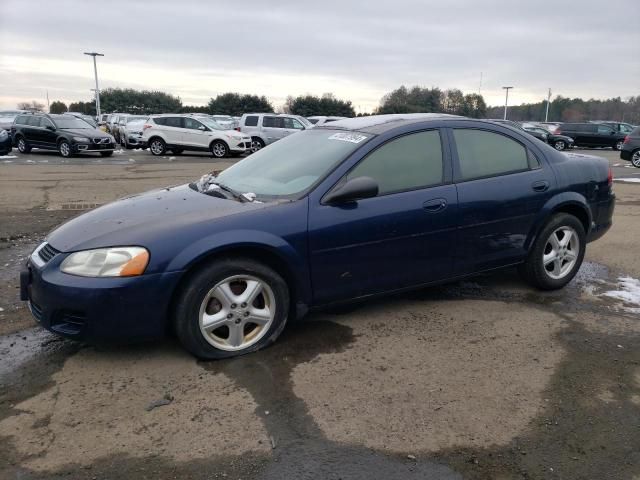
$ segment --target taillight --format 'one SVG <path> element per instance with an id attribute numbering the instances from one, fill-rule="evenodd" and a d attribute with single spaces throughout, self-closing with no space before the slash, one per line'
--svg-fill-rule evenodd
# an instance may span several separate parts
<path id="1" fill-rule="evenodd" d="M 562 133 L 562 132 L 560 128 L 556 128 L 553 133 L 555 135 L 561 135 Z"/>
<path id="2" fill-rule="evenodd" d="M 623 143 L 626 144 L 630 142 L 630 138 L 629 135 L 626 135 L 624 139 Z"/>
<path id="3" fill-rule="evenodd" d="M 611 167 L 609 169 L 607 181 L 608 181 L 608 184 L 611 188 L 613 181 L 613 176 L 612 172 Z"/>
<path id="4" fill-rule="evenodd" d="M 150 124 L 145 124 L 143 127 L 143 131 L 144 131 L 149 128 L 152 128 L 152 125 Z"/>

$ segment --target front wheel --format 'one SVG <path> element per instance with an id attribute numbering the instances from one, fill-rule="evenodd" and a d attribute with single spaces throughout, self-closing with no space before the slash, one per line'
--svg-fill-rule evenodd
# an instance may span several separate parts
<path id="1" fill-rule="evenodd" d="M 538 236 L 531 249 L 526 261 L 520 268 L 520 272 L 526 281 L 537 288 L 544 290 L 553 290 L 562 288 L 571 281 L 579 269 L 584 257 L 586 246 L 586 237 L 585 230 L 582 224 L 575 216 L 564 213 L 560 213 L 553 216 Z"/>
<path id="2" fill-rule="evenodd" d="M 215 141 L 211 146 L 211 151 L 212 155 L 216 158 L 223 158 L 227 156 L 229 151 L 227 146 L 224 142 L 220 141 Z"/>
<path id="3" fill-rule="evenodd" d="M 622 150 L 623 146 L 623 140 L 617 141 L 613 148 L 618 151 Z"/>
<path id="4" fill-rule="evenodd" d="M 562 151 L 566 149 L 566 144 L 564 141 L 560 140 L 554 143 L 554 148 L 559 151 Z"/>
<path id="5" fill-rule="evenodd" d="M 287 284 L 278 273 L 261 263 L 247 259 L 221 259 L 202 268 L 192 275 L 178 297 L 174 313 L 175 331 L 183 346 L 198 358 L 207 359 L 218 359 L 236 356 L 256 351 L 274 342 L 283 330 L 287 320 L 289 311 L 289 296 Z"/>
<path id="6" fill-rule="evenodd" d="M 162 155 L 164 154 L 166 150 L 166 145 L 165 143 L 162 139 L 158 138 L 154 138 L 149 144 L 149 149 L 153 155 L 158 156 Z"/>
<path id="7" fill-rule="evenodd" d="M 631 162 L 634 167 L 639 168 L 640 168 L 640 150 L 635 150 L 637 151 L 634 151 L 631 158 Z"/>
<path id="8" fill-rule="evenodd" d="M 27 154 L 31 151 L 31 147 L 27 144 L 26 140 L 22 137 L 20 137 L 17 142 L 17 147 L 20 153 Z"/>
<path id="9" fill-rule="evenodd" d="M 72 156 L 72 150 L 71 146 L 69 142 L 65 140 L 64 140 L 60 142 L 58 146 L 58 150 L 61 156 L 65 158 L 68 158 Z"/>

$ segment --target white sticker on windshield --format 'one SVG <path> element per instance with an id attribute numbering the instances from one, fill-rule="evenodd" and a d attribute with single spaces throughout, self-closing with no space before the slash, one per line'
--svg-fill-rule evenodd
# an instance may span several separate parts
<path id="1" fill-rule="evenodd" d="M 331 139 L 343 141 L 354 143 L 359 143 L 368 137 L 365 135 L 353 133 L 336 133 L 327 138 Z"/>

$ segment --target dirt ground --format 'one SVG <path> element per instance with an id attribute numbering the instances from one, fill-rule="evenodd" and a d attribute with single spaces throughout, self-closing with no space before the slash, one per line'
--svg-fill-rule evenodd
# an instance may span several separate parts
<path id="1" fill-rule="evenodd" d="M 585 264 L 574 281 L 560 292 L 541 293 L 526 286 L 509 270 L 452 284 L 394 296 L 343 309 L 310 315 L 306 321 L 290 325 L 274 347 L 235 360 L 198 363 L 171 339 L 151 344 L 94 347 L 60 339 L 37 328 L 17 296 L 17 272 L 26 257 L 52 227 L 81 212 L 84 207 L 154 187 L 183 182 L 225 165 L 197 159 L 146 165 L 0 165 L 0 373 L 0 479 L 72 478 L 317 479 L 640 479 L 640 306 L 632 293 L 640 274 L 640 262 L 634 248 L 640 235 L 640 184 L 615 185 L 618 201 L 612 230 L 602 239 L 588 246 Z"/>

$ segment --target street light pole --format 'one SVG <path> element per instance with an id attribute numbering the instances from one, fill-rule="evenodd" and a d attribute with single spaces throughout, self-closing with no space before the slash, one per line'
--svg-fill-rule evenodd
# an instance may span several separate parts
<path id="1" fill-rule="evenodd" d="M 505 103 L 504 114 L 504 120 L 508 119 L 507 118 L 508 99 L 509 91 L 510 89 L 515 88 L 512 86 L 505 86 L 501 87 L 506 91 Z"/>
<path id="2" fill-rule="evenodd" d="M 547 102 L 546 109 L 545 118 L 545 122 L 548 122 L 548 116 L 550 103 L 551 95 L 551 90 L 549 87 L 548 92 Z"/>
<path id="3" fill-rule="evenodd" d="M 93 57 L 94 70 L 95 80 L 95 89 L 96 95 L 95 94 L 96 109 L 96 113 L 99 121 L 101 115 L 100 106 L 99 89 L 97 69 L 96 58 L 98 56 L 104 56 L 104 54 L 93 52 L 84 52 L 84 54 Z"/>

